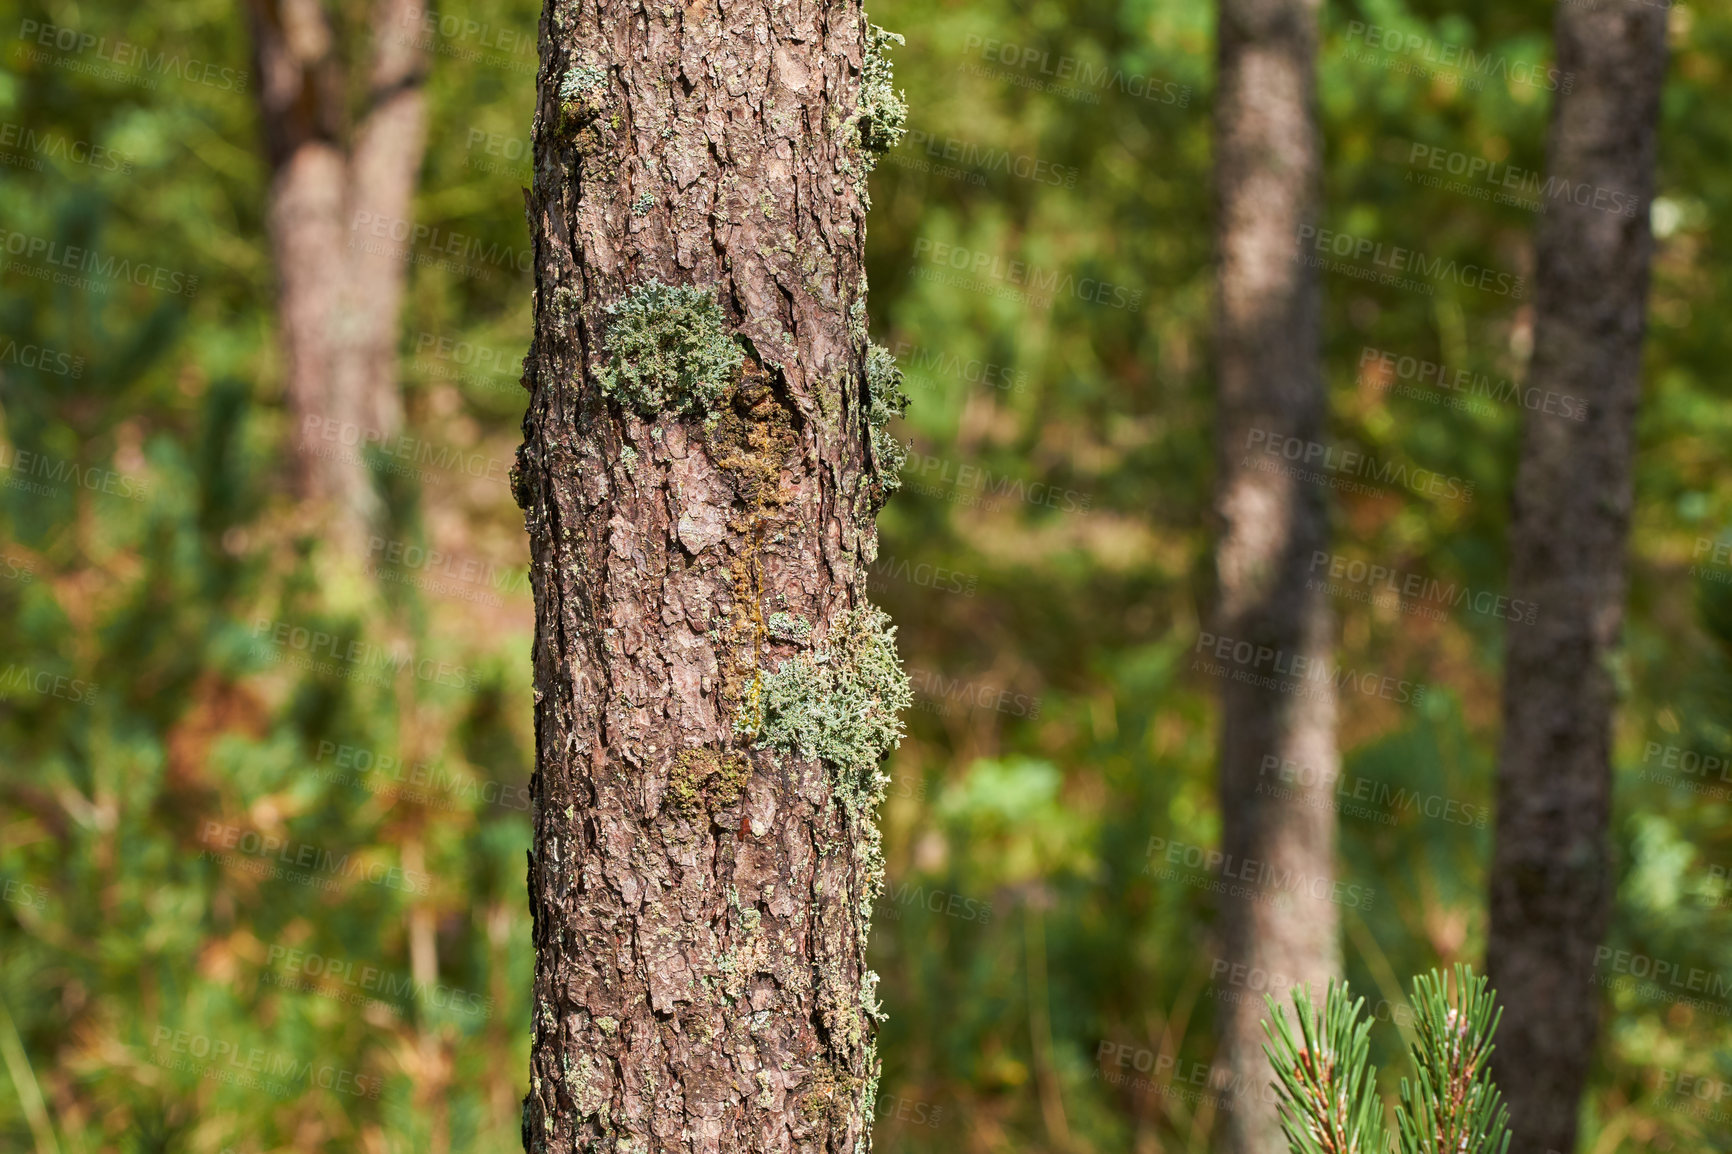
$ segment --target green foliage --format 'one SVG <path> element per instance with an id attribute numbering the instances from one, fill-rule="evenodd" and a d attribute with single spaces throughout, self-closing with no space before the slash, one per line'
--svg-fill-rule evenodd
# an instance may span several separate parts
<path id="1" fill-rule="evenodd" d="M 1263 1022 L 1271 1041 L 1264 1049 L 1274 1067 L 1282 1126 L 1293 1154 L 1383 1154 L 1382 1105 L 1377 1095 L 1375 1068 L 1368 1063 L 1371 1019 L 1363 1016 L 1364 998 L 1350 1001 L 1346 983 L 1330 983 L 1321 1011 L 1313 1007 L 1306 986 L 1296 986 L 1293 997 L 1298 1033 L 1271 996 L 1265 998 L 1275 1026 Z"/>
<path id="2" fill-rule="evenodd" d="M 1397 1112 L 1400 1154 L 1503 1154 L 1512 1139 L 1507 1130 L 1507 1114 L 1490 1074 L 1491 1041 L 1501 1017 L 1486 977 L 1475 977 L 1471 967 L 1457 965 L 1454 970 L 1454 995 L 1449 995 L 1442 972 L 1415 976 L 1412 1002 L 1418 1039 L 1411 1050 L 1417 1077 L 1412 1085 L 1403 1077 Z"/>
<path id="3" fill-rule="evenodd" d="M 1501 1015 L 1486 979 L 1459 963 L 1454 969 L 1453 995 L 1442 971 L 1414 977 L 1412 1001 L 1416 1036 L 1411 1052 L 1416 1080 L 1402 1079 L 1396 1113 L 1398 1154 L 1504 1154 L 1510 1142 L 1506 1110 L 1490 1075 L 1491 1040 Z M 1363 1017 L 1364 998 L 1349 1001 L 1348 985 L 1331 982 L 1322 1011 L 1315 1009 L 1303 984 L 1293 992 L 1298 1034 L 1271 995 L 1264 998 L 1274 1024 L 1263 1023 L 1272 1043 L 1264 1048 L 1274 1068 L 1282 1125 L 1293 1154 L 1384 1154 L 1383 1107 L 1376 1090 L 1376 1069 L 1369 1063 L 1371 1018 Z"/>
<path id="4" fill-rule="evenodd" d="M 600 373 L 601 391 L 648 420 L 666 411 L 683 415 L 707 415 L 718 407 L 743 363 L 744 353 L 728 328 L 727 319 L 711 290 L 694 287 L 664 285 L 654 279 L 633 289 L 624 299 L 607 307 L 609 360 Z"/>
<path id="5" fill-rule="evenodd" d="M 404 540 L 511 573 L 509 586 L 397 569 L 426 587 L 342 569 L 282 496 L 290 456 L 255 94 L 193 79 L 191 62 L 248 70 L 248 26 L 234 3 L 13 5 L 0 105 L 8 130 L 0 218 L 14 234 L 200 277 L 194 298 L 118 281 L 92 294 L 8 267 L 0 306 L 0 662 L 101 686 L 88 703 L 0 686 L 0 991 L 63 1151 L 521 1150 L 532 962 L 522 867 L 531 832 L 518 803 L 533 749 L 522 519 L 506 486 L 445 475 L 399 479 Z M 1085 517 L 935 479 L 886 506 L 871 585 L 920 689 L 882 813 L 890 883 L 872 931 L 885 1073 L 874 1148 L 886 1154 L 945 1154 L 984 1141 L 1006 1151 L 1207 1150 L 1222 1118 L 1175 1093 L 1138 1093 L 1103 1080 L 1099 1044 L 1167 1039 L 1180 1068 L 1207 1068 L 1218 1010 L 1200 947 L 1218 913 L 1205 876 L 1151 869 L 1151 836 L 1216 846 L 1214 686 L 1188 668 L 1208 594 L 1213 432 L 1210 94 L 1214 7 L 1175 0 L 874 1 L 874 15 L 908 34 L 892 87 L 875 48 L 873 114 L 837 127 L 857 170 L 872 162 L 872 337 L 895 350 L 913 406 L 900 427 L 951 472 L 963 468 L 1093 496 Z M 1732 536 L 1731 328 L 1714 323 L 1732 299 L 1732 8 L 1675 4 L 1631 548 L 1615 806 L 1619 899 L 1607 944 L 1710 975 L 1732 972 L 1732 793 L 1721 779 L 1644 760 L 1645 743 L 1732 757 L 1732 570 L 1695 550 Z M 1439 686 L 1420 711 L 1363 698 L 1342 713 L 1341 880 L 1378 887 L 1375 906 L 1342 911 L 1352 985 L 1404 1013 L 1400 975 L 1483 955 L 1490 829 L 1353 798 L 1357 785 L 1490 806 L 1504 621 L 1476 613 L 1424 621 L 1373 600 L 1336 599 L 1342 664 Z M 1481 88 L 1368 60 L 1352 21 L 1534 63 L 1549 55 L 1550 9 L 1477 0 L 1431 7 L 1383 0 L 1325 8 L 1318 63 L 1327 226 L 1487 268 L 1526 267 L 1537 214 L 1418 181 L 1415 143 L 1532 171 L 1543 167 L 1550 94 L 1490 76 Z M 1366 347 L 1519 382 L 1526 370 L 1529 304 L 1440 284 L 1434 297 L 1323 273 L 1323 333 L 1334 439 L 1475 481 L 1472 504 L 1337 495 L 1338 541 L 1358 559 L 1495 592 L 1507 588 L 1504 539 L 1520 412 L 1459 408 L 1359 368 Z M 450 13 L 525 35 L 522 54 L 437 36 L 416 224 L 517 254 L 530 245 L 520 196 L 533 162 L 508 158 L 533 121 L 538 1 L 503 0 Z M 418 252 L 401 313 L 406 434 L 507 462 L 522 436 L 518 357 L 530 341 L 530 281 Z M 1606 972 L 1603 1033 L 1579 1148 L 1732 1151 L 1723 1116 L 1683 1087 L 1732 1079 L 1724 1004 L 1677 1001 L 1663 984 Z M 485 1023 L 409 998 L 385 1014 L 270 983 L 273 943 L 405 975 L 415 912 L 434 920 L 439 983 L 499 999 Z M 435 886 L 427 896 L 361 883 L 332 893 L 203 858 L 199 823 L 257 816 L 293 839 L 382 867 L 403 863 L 416 834 Z M 391 684 L 247 658 L 259 615 L 437 655 L 483 672 L 480 690 Z M 382 1080 L 377 1100 L 303 1082 L 283 1096 L 177 1069 L 163 1027 Z M 1141 308 L 1027 299 L 1006 279 L 947 283 L 921 239 L 1067 276 L 1146 290 Z M 145 500 L 69 484 L 33 493 L 25 452 L 139 481 Z M 0 1072 L 0 1150 L 37 1146 L 9 1068 Z M 106 39 L 110 49 L 68 56 L 17 33 L 24 18 Z M 871 154 L 905 86 L 926 137 Z M 513 788 L 504 805 L 408 780 L 417 771 Z M 338 770 L 325 742 L 401 758 L 401 773 Z M 605 76 L 562 77 L 580 125 L 605 106 Z M 1368 1042 L 1391 1099 L 1407 1045 L 1380 1026 Z M 978 579 L 968 595 L 896 576 L 922 566 Z M 181 61 L 179 75 L 140 70 L 114 44 Z M 83 360 L 76 378 L 31 360 L 30 347 Z M 124 159 L 112 169 L 76 162 L 80 142 Z M 440 357 L 447 344 L 493 359 Z"/>
<path id="6" fill-rule="evenodd" d="M 762 677 L 763 743 L 827 762 L 838 772 L 842 801 L 859 810 L 876 803 L 884 780 L 877 766 L 882 757 L 899 744 L 903 733 L 902 711 L 911 703 L 912 694 L 895 647 L 895 630 L 884 611 L 869 605 L 843 612 L 817 649 L 795 655 Z"/>

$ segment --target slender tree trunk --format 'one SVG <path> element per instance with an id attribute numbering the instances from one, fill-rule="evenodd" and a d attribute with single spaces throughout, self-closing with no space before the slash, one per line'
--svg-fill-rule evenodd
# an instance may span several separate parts
<path id="1" fill-rule="evenodd" d="M 864 966 L 868 911 L 882 881 L 875 820 L 880 755 L 895 741 L 907 691 L 884 620 L 864 602 L 876 513 L 897 465 L 882 426 L 896 374 L 865 339 L 865 173 L 899 131 L 901 112 L 858 1 L 770 0 L 646 7 L 633 0 L 548 0 L 542 19 L 535 185 L 527 200 L 536 257 L 535 336 L 523 378 L 531 397 L 513 486 L 526 512 L 537 610 L 535 836 L 528 877 L 536 947 L 531 1084 L 522 1120 L 527 1151 L 865 1151 L 877 1076 L 875 978 Z"/>
<path id="2" fill-rule="evenodd" d="M 346 251 L 343 313 L 338 319 L 338 355 L 332 372 L 333 394 L 353 421 L 388 438 L 402 427 L 402 400 L 396 377 L 400 314 L 406 279 L 406 252 L 396 244 L 382 247 L 359 243 L 367 232 L 358 221 L 406 221 L 411 217 L 413 197 L 425 147 L 425 62 L 416 15 L 426 6 L 425 0 L 375 0 L 371 22 L 373 49 L 366 110 L 356 128 L 350 153 L 344 226 Z"/>
<path id="3" fill-rule="evenodd" d="M 1537 623 L 1508 633 L 1487 969 L 1505 1010 L 1493 1061 L 1496 1078 L 1510 1105 L 1516 1154 L 1574 1150 L 1579 1100 L 1594 1050 L 1599 1001 L 1593 979 L 1595 949 L 1603 940 L 1611 905 L 1609 738 L 1616 693 L 1610 662 L 1619 637 L 1625 592 L 1624 552 L 1632 501 L 1632 454 L 1652 241 L 1647 210 L 1653 194 L 1659 100 L 1665 67 L 1665 11 L 1636 0 L 1609 0 L 1604 4 L 1558 4 L 1556 18 L 1557 69 L 1567 80 L 1552 109 L 1547 175 L 1588 195 L 1553 197 L 1538 229 L 1532 387 L 1586 398 L 1587 418 L 1579 422 L 1531 412 L 1526 420 L 1511 523 L 1511 596 L 1540 606 Z M 1637 208 L 1629 217 L 1610 210 L 1600 189 L 1636 197 Z"/>
<path id="4" fill-rule="evenodd" d="M 365 459 L 366 449 L 399 431 L 402 407 L 396 377 L 397 324 L 406 276 L 406 252 L 399 241 L 370 240 L 365 221 L 407 221 L 424 146 L 424 53 L 410 15 L 419 8 L 416 0 L 375 0 L 369 24 L 371 59 L 365 107 L 351 134 L 345 104 L 347 83 L 336 29 L 318 0 L 252 0 L 251 11 L 266 151 L 272 171 L 267 218 L 279 281 L 279 309 L 300 496 L 335 507 L 334 535 L 351 547 L 361 539 L 378 505 Z"/>
<path id="5" fill-rule="evenodd" d="M 1218 457 L 1217 634 L 1293 657 L 1325 662 L 1332 652 L 1333 619 L 1324 591 L 1306 588 L 1312 553 L 1328 546 L 1328 508 L 1319 487 L 1251 467 L 1245 457 L 1251 433 L 1319 441 L 1326 425 L 1327 401 L 1319 365 L 1319 288 L 1299 249 L 1299 229 L 1316 221 L 1321 146 L 1314 107 L 1317 0 L 1220 0 L 1216 124 L 1216 180 L 1219 262 L 1216 353 L 1219 374 Z M 1330 782 L 1338 771 L 1334 700 L 1328 680 L 1306 682 L 1306 692 L 1286 694 L 1229 679 L 1223 684 L 1220 785 L 1223 849 L 1232 863 L 1260 862 L 1300 883 L 1282 905 L 1274 892 L 1221 899 L 1221 938 L 1225 959 L 1317 985 L 1339 974 L 1338 910 L 1312 897 L 1314 881 L 1333 878 L 1335 819 Z M 1270 1154 L 1285 1148 L 1275 1111 L 1260 1092 L 1274 1077 L 1262 1050 L 1264 1007 L 1253 999 L 1221 999 L 1220 1063 L 1240 1092 L 1226 1118 L 1226 1149 L 1236 1154 Z M 1286 778 L 1313 783 L 1282 799 L 1267 792 L 1284 766 L 1303 771 Z"/>

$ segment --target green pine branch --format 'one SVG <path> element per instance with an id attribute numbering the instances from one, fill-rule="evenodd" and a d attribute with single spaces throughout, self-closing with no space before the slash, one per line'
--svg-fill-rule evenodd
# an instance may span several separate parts
<path id="1" fill-rule="evenodd" d="M 1413 995 L 1418 1040 L 1412 1050 L 1417 1075 L 1416 1084 L 1402 1079 L 1397 1116 L 1400 1154 L 1504 1154 L 1509 1144 L 1508 1114 L 1490 1074 L 1491 1039 L 1502 1016 L 1485 977 L 1475 977 L 1471 967 L 1455 966 L 1452 998 L 1441 971 L 1415 977 Z"/>
<path id="2" fill-rule="evenodd" d="M 1293 1154 L 1381 1154 L 1385 1147 L 1382 1131 L 1382 1107 L 1375 1090 L 1375 1069 L 1368 1064 L 1370 1018 L 1362 1018 L 1364 999 L 1349 1003 L 1346 984 L 1330 985 L 1320 1014 L 1314 1009 L 1305 986 L 1296 987 L 1294 997 L 1298 1035 L 1271 996 L 1265 998 L 1276 1025 L 1262 1023 L 1271 1043 L 1263 1047 L 1277 1073 L 1276 1088 L 1282 1125 Z"/>
<path id="3" fill-rule="evenodd" d="M 1509 1145 L 1508 1114 L 1490 1074 L 1491 1040 L 1501 1017 L 1486 979 L 1459 965 L 1454 970 L 1453 991 L 1441 970 L 1414 978 L 1413 995 L 1417 1041 L 1411 1050 L 1417 1077 L 1401 1082 L 1394 1147 L 1398 1154 L 1506 1154 Z M 1291 1154 L 1384 1154 L 1392 1148 L 1383 1131 L 1383 1107 L 1375 1089 L 1376 1071 L 1369 1063 L 1369 1018 L 1363 1016 L 1364 998 L 1351 1001 L 1346 983 L 1331 983 L 1320 1013 L 1302 985 L 1293 994 L 1297 1024 L 1290 1023 L 1273 998 L 1265 998 L 1275 1024 L 1262 1023 L 1271 1042 L 1264 1047 L 1274 1069 L 1279 1113 Z"/>

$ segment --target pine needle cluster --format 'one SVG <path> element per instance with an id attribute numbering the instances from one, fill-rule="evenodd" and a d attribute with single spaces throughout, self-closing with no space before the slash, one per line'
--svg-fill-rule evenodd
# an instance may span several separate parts
<path id="1" fill-rule="evenodd" d="M 1265 998 L 1274 1024 L 1264 1022 L 1282 1126 L 1292 1154 L 1504 1154 L 1509 1147 L 1508 1114 L 1490 1074 L 1491 1041 L 1502 1016 L 1486 978 L 1475 975 L 1471 967 L 1456 965 L 1451 982 L 1440 970 L 1414 978 L 1412 999 L 1417 1035 L 1411 1054 L 1417 1077 L 1402 1079 L 1393 1143 L 1384 1128 L 1384 1109 L 1376 1091 L 1376 1070 L 1369 1062 L 1369 1020 L 1363 998 L 1352 1000 L 1346 983 L 1331 983 L 1321 1009 L 1313 1005 L 1308 989 L 1298 986 L 1293 995 L 1296 1023 L 1290 1022 L 1273 998 Z"/>

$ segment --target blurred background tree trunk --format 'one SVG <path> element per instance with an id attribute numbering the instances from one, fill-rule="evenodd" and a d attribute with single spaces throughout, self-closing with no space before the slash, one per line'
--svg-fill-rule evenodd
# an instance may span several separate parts
<path id="1" fill-rule="evenodd" d="M 523 1121 L 526 1150 L 867 1150 L 877 1075 L 875 977 L 865 966 L 867 919 L 881 879 L 871 754 L 864 781 L 847 779 L 836 764 L 758 745 L 777 709 L 824 709 L 838 702 L 777 700 L 769 675 L 826 651 L 839 671 L 867 625 L 864 597 L 884 476 L 873 463 L 865 381 L 864 182 L 893 101 L 858 0 L 643 9 L 628 0 L 550 0 L 544 14 L 530 217 L 536 257 L 535 338 L 523 377 L 531 395 L 514 487 L 526 512 L 537 615 L 535 829 L 529 883 L 536 949 L 531 1080 Z M 733 359 L 710 392 L 685 387 Z"/>
<path id="2" fill-rule="evenodd" d="M 399 432 L 403 408 L 396 373 L 399 317 L 410 247 L 405 235 L 425 141 L 425 62 L 415 0 L 374 0 L 362 44 L 344 52 L 342 27 L 317 0 L 252 0 L 251 16 L 260 108 L 272 176 L 267 217 L 279 286 L 279 313 L 300 496 L 335 508 L 334 534 L 350 548 L 359 546 L 379 507 L 366 462 L 366 448 Z M 347 102 L 352 88 L 346 60 L 369 59 L 362 112 L 352 125 Z M 385 225 L 386 238 L 372 235 L 373 222 Z"/>
<path id="3" fill-rule="evenodd" d="M 1609 744 L 1618 691 L 1614 667 L 1626 589 L 1624 554 L 1632 501 L 1632 461 L 1652 247 L 1649 211 L 1654 189 L 1659 102 L 1666 61 L 1666 10 L 1635 0 L 1612 0 L 1604 4 L 1558 4 L 1555 25 L 1557 68 L 1564 79 L 1551 116 L 1547 176 L 1587 195 L 1552 197 L 1538 227 L 1532 389 L 1584 398 L 1588 415 L 1580 422 L 1531 411 L 1526 418 L 1510 531 L 1510 596 L 1538 606 L 1537 622 L 1508 630 L 1494 858 L 1491 874 L 1488 971 L 1505 1012 L 1493 1060 L 1496 1079 L 1509 1101 L 1516 1154 L 1574 1150 L 1580 1097 L 1595 1050 L 1599 995 L 1594 979 L 1594 950 L 1605 938 L 1613 891 L 1608 827 L 1611 799 Z M 1600 191 L 1635 197 L 1633 215 L 1613 212 Z"/>
<path id="4" fill-rule="evenodd" d="M 1329 547 L 1328 505 L 1319 487 L 1246 465 L 1248 435 L 1322 440 L 1328 407 L 1319 361 L 1320 303 L 1316 275 L 1302 260 L 1299 229 L 1316 223 L 1321 161 L 1314 95 L 1318 10 L 1315 0 L 1221 0 L 1218 31 L 1218 87 L 1215 112 L 1218 272 L 1215 350 L 1218 376 L 1217 633 L 1286 654 L 1326 663 L 1332 652 L 1333 620 L 1325 591 L 1306 587 L 1312 553 Z M 1338 769 L 1334 696 L 1329 681 L 1303 681 L 1306 692 L 1286 694 L 1227 679 L 1223 684 L 1219 783 L 1223 849 L 1233 862 L 1257 861 L 1304 881 L 1334 877 L 1335 829 L 1332 780 Z M 1304 886 L 1283 907 L 1267 889 L 1256 898 L 1222 896 L 1220 934 L 1225 959 L 1317 985 L 1340 973 L 1338 909 Z M 1225 1118 L 1228 1150 L 1236 1154 L 1267 1154 L 1285 1148 L 1274 1109 L 1260 1093 L 1273 1077 L 1262 1051 L 1264 1006 L 1256 998 L 1220 1000 L 1220 1061 L 1239 1097 Z M 1278 781 L 1270 766 L 1301 768 L 1293 796 L 1278 798 L 1258 789 Z"/>

